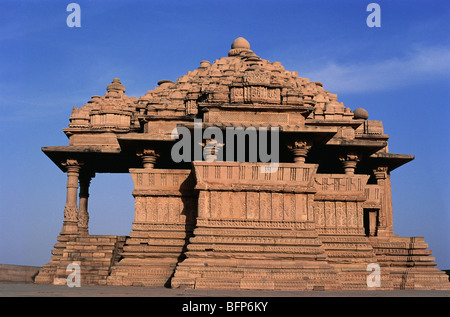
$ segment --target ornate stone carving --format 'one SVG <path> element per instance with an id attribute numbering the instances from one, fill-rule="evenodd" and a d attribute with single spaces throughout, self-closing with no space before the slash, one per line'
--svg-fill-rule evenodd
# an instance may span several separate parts
<path id="1" fill-rule="evenodd" d="M 67 221 L 72 221 L 77 222 L 78 220 L 78 209 L 76 206 L 66 205 L 64 209 L 64 219 Z"/>
<path id="2" fill-rule="evenodd" d="M 379 166 L 373 170 L 375 176 L 377 180 L 380 179 L 385 179 L 387 177 L 387 173 L 388 169 L 386 166 Z"/>
<path id="3" fill-rule="evenodd" d="M 340 154 L 339 159 L 342 163 L 345 171 L 345 174 L 349 175 L 353 175 L 356 168 L 357 164 L 360 160 L 360 155 L 357 153 L 348 153 L 344 154 Z"/>
<path id="4" fill-rule="evenodd" d="M 144 168 L 153 168 L 157 159 L 160 156 L 155 149 L 144 148 L 137 151 L 136 155 L 141 158 L 142 162 Z"/>
<path id="5" fill-rule="evenodd" d="M 297 163 L 304 163 L 308 153 L 312 146 L 312 141 L 306 140 L 296 140 L 292 142 L 287 144 L 287 148 L 290 149 L 294 156 L 294 162 Z"/>
<path id="6" fill-rule="evenodd" d="M 60 164 L 65 167 L 67 171 L 67 186 L 66 184 L 67 191 L 66 198 L 66 202 L 64 210 L 64 215 L 63 228 L 61 234 L 73 234 L 78 233 L 78 211 L 77 202 L 78 180 L 80 169 L 85 164 L 75 159 L 68 159 Z"/>
<path id="7" fill-rule="evenodd" d="M 103 96 L 92 96 L 91 100 L 85 105 L 78 109 L 79 108 L 74 107 L 70 119 L 69 129 L 74 128 L 81 128 L 89 130 L 116 130 L 120 131 L 129 130 L 132 128 L 132 117 L 137 109 L 136 104 L 137 98 L 133 97 L 129 97 L 125 95 L 125 86 L 123 86 L 118 78 L 114 78 L 111 84 L 107 85 L 107 93 Z"/>
<path id="8" fill-rule="evenodd" d="M 85 209 L 80 209 L 79 213 L 78 214 L 78 226 L 81 232 L 87 233 L 88 231 L 89 218 L 89 214 L 87 210 Z"/>
<path id="9" fill-rule="evenodd" d="M 266 86 L 270 85 L 270 81 L 271 75 L 269 72 L 265 72 L 260 70 L 256 70 L 250 69 L 251 70 L 245 72 L 243 79 L 244 81 L 244 85 L 252 86 L 256 85 L 261 86 Z"/>

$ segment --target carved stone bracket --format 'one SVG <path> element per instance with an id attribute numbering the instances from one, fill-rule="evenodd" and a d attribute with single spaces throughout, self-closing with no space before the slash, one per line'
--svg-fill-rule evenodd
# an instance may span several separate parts
<path id="1" fill-rule="evenodd" d="M 136 155 L 141 158 L 143 165 L 144 168 L 153 168 L 155 163 L 157 159 L 160 155 L 158 154 L 156 150 L 152 149 L 144 148 L 146 149 L 142 149 L 137 152 Z"/>
<path id="2" fill-rule="evenodd" d="M 354 175 L 354 172 L 356 168 L 357 164 L 360 160 L 360 155 L 357 153 L 350 152 L 350 153 L 340 155 L 339 158 L 343 165 L 345 172 L 346 175 Z"/>
<path id="3" fill-rule="evenodd" d="M 387 174 L 388 168 L 385 166 L 380 166 L 372 170 L 374 174 L 376 179 L 378 180 L 382 179 L 386 179 L 387 178 Z"/>
<path id="4" fill-rule="evenodd" d="M 304 163 L 308 153 L 312 146 L 312 141 L 306 140 L 296 140 L 291 143 L 287 144 L 288 149 L 290 149 L 294 156 L 294 162 L 297 163 Z"/>

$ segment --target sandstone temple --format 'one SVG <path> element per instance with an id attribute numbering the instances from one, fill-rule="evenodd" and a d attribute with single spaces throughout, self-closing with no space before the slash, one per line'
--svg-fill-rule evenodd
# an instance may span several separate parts
<path id="1" fill-rule="evenodd" d="M 94 96 L 83 106 L 73 108 L 67 128 L 63 129 L 69 140 L 68 145 L 43 147 L 43 151 L 67 176 L 67 194 L 62 226 L 49 263 L 43 266 L 34 282 L 44 284 L 66 284 L 69 272 L 66 266 L 75 262 L 81 267 L 81 285 L 112 285 L 210 289 L 336 290 L 359 289 L 450 289 L 447 275 L 437 268 L 428 246 L 421 237 L 401 237 L 394 234 L 390 178 L 395 169 L 414 159 L 413 155 L 395 154 L 388 151 L 388 138 L 381 121 L 370 120 L 367 110 L 348 108 L 318 82 L 299 77 L 297 72 L 284 69 L 281 63 L 264 60 L 254 53 L 245 38 L 236 38 L 227 55 L 213 62 L 201 61 L 199 67 L 173 81 L 161 80 L 155 88 L 139 98 L 127 96 L 125 87 L 117 77 L 106 88 L 106 94 Z M 134 183 L 134 219 L 129 236 L 89 234 L 89 215 L 96 212 L 88 209 L 89 187 L 96 173 L 129 173 Z M 172 155 L 182 142 L 192 145 L 192 151 L 186 146 L 178 153 L 190 159 L 178 160 Z M 253 155 L 255 148 L 258 153 L 278 153 L 275 166 L 261 155 Z M 185 139 L 173 131 L 188 131 L 195 135 L 196 129 L 200 131 L 200 138 Z M 243 140 L 228 137 L 239 129 L 245 132 Z M 194 148 L 208 155 L 195 156 Z M 204 133 L 212 127 L 215 135 Z M 378 284 L 368 283 L 378 278 Z M 263 169 L 271 164 L 276 168 Z M 212 144 L 208 153 L 203 151 Z"/>

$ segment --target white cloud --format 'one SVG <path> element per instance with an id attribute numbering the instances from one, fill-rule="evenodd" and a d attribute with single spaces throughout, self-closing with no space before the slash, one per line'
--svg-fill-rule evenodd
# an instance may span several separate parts
<path id="1" fill-rule="evenodd" d="M 439 47 L 429 47 L 411 50 L 406 56 L 399 58 L 392 58 L 387 60 L 362 63 L 354 63 L 340 64 L 332 62 L 313 71 L 302 73 L 302 76 L 306 77 L 313 81 L 319 81 L 324 83 L 324 88 L 333 92 L 361 92 L 376 91 L 396 88 L 442 78 L 450 75 L 450 49 Z"/>

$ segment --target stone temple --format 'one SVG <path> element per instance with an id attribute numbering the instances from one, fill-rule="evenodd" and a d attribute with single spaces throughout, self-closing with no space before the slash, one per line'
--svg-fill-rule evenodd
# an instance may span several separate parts
<path id="1" fill-rule="evenodd" d="M 198 68 L 180 77 L 177 81 L 161 80 L 155 88 L 139 98 L 127 96 L 125 86 L 116 78 L 107 86 L 105 96 L 94 96 L 81 108 L 74 107 L 67 128 L 63 129 L 69 140 L 69 145 L 42 147 L 43 152 L 67 175 L 67 193 L 62 230 L 52 251 L 51 261 L 42 267 L 34 282 L 44 284 L 66 284 L 69 273 L 67 266 L 72 263 L 80 264 L 82 285 L 112 285 L 212 289 L 335 290 L 360 289 L 450 289 L 447 275 L 438 269 L 423 237 L 400 237 L 394 234 L 390 177 L 395 169 L 415 158 L 411 155 L 389 153 L 388 135 L 384 133 L 382 122 L 368 119 L 368 112 L 361 108 L 352 110 L 339 102 L 336 95 L 325 90 L 322 84 L 299 77 L 297 72 L 285 70 L 280 62 L 270 62 L 257 56 L 244 38 L 238 38 L 232 44 L 227 56 L 213 62 L 201 61 Z M 96 210 L 88 210 L 89 185 L 96 173 L 129 173 L 133 181 L 135 202 L 134 219 L 129 236 L 89 234 L 89 214 Z M 186 146 L 179 152 L 191 160 L 174 160 L 174 149 L 182 142 L 192 146 L 192 151 Z M 273 163 L 252 152 L 278 154 L 276 168 L 266 169 Z M 200 132 L 200 138 L 185 139 L 173 131 Z M 202 156 L 195 156 L 195 149 L 200 147 Z M 212 127 L 215 135 L 204 133 Z M 203 152 L 211 143 L 216 145 Z"/>

